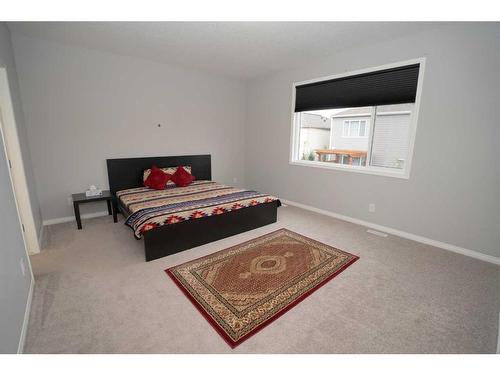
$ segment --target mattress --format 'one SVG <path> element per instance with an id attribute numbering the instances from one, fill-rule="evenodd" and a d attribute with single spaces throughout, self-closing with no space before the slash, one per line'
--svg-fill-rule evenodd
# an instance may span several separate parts
<path id="1" fill-rule="evenodd" d="M 186 187 L 168 187 L 163 190 L 156 190 L 144 187 L 122 190 L 116 193 L 119 203 L 129 215 L 126 220 L 125 224 L 133 229 L 135 237 L 139 239 L 146 232 L 160 226 L 173 224 L 188 220 L 192 220 L 214 215 L 219 215 L 228 212 L 256 205 L 277 201 L 276 197 L 254 191 L 228 186 L 212 181 L 201 180 L 194 182 Z"/>

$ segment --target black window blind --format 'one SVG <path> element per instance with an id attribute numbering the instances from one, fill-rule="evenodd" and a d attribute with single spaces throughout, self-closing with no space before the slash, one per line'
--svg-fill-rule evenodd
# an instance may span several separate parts
<path id="1" fill-rule="evenodd" d="M 295 113 L 310 110 L 317 110 L 333 108 L 341 108 L 371 106 L 408 103 L 415 102 L 419 71 L 419 64 L 415 64 L 399 67 L 317 82 L 296 86 L 296 92 Z"/>

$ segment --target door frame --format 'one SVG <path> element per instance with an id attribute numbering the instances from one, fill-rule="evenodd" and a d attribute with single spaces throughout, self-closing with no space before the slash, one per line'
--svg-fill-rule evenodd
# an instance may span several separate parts
<path id="1" fill-rule="evenodd" d="M 7 70 L 5 66 L 0 66 L 0 129 L 4 142 L 4 149 L 9 165 L 9 171 L 21 228 L 26 250 L 28 254 L 35 254 L 40 252 L 40 245 L 31 204 L 24 165 L 19 139 L 9 83 Z"/>

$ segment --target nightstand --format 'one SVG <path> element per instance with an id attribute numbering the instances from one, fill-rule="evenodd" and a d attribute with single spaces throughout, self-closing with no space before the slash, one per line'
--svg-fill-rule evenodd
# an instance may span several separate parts
<path id="1" fill-rule="evenodd" d="M 72 194 L 72 198 L 73 202 L 74 212 L 77 223 L 77 228 L 82 229 L 79 205 L 83 203 L 86 203 L 100 201 L 107 201 L 108 215 L 113 215 L 113 219 L 116 224 L 117 220 L 117 212 L 113 208 L 113 202 L 115 198 L 112 195 L 109 190 L 104 190 L 100 196 L 95 196 L 87 197 L 85 193 Z"/>

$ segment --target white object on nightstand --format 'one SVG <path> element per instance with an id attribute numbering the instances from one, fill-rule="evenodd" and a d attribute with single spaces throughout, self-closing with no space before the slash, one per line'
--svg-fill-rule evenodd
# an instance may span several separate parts
<path id="1" fill-rule="evenodd" d="M 91 197 L 98 196 L 102 195 L 102 191 L 101 189 L 97 189 L 96 186 L 92 185 L 91 185 L 87 191 L 86 189 L 85 195 L 86 193 L 86 197 Z"/>

